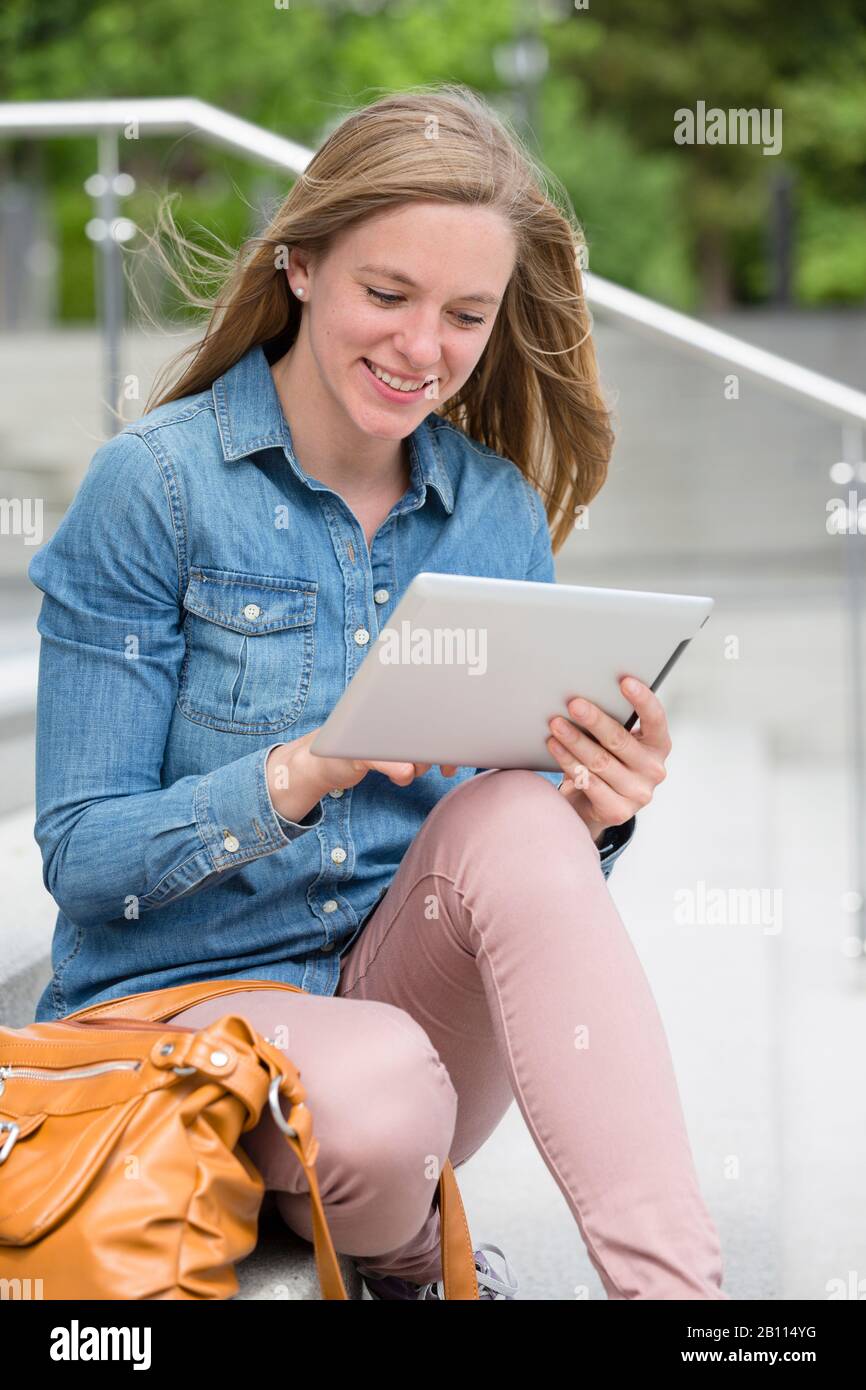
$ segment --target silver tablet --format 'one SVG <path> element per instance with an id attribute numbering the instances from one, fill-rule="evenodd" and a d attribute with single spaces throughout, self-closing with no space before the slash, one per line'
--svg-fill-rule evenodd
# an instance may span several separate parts
<path id="1" fill-rule="evenodd" d="M 714 600 L 704 597 L 421 572 L 412 581 L 311 746 L 312 753 L 370 760 L 395 760 L 483 768 L 518 768 L 555 771 L 560 767 L 546 749 L 549 717 L 567 713 L 567 700 L 582 695 L 630 728 L 639 717 L 616 684 L 621 677 L 632 674 L 656 690 L 710 614 Z"/>

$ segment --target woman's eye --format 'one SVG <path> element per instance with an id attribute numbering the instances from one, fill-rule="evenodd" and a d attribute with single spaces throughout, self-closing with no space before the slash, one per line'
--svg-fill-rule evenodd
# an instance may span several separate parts
<path id="1" fill-rule="evenodd" d="M 390 295 L 372 288 L 373 287 L 365 287 L 368 295 L 375 298 L 382 303 L 393 304 L 399 303 L 403 296 L 395 295 Z"/>
<path id="2" fill-rule="evenodd" d="M 389 294 L 365 285 L 365 290 L 370 297 L 385 305 L 392 306 L 403 302 L 403 296 L 396 294 Z M 469 328 L 482 326 L 485 322 L 484 318 L 471 315 L 457 310 L 456 315 L 462 326 Z"/>

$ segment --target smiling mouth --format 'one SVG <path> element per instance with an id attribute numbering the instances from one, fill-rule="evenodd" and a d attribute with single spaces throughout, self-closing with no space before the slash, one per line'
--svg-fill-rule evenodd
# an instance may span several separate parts
<path id="1" fill-rule="evenodd" d="M 372 374 L 389 386 L 406 394 L 411 394 L 422 389 L 439 379 L 434 375 L 430 375 L 421 380 L 403 377 L 398 373 L 392 373 L 367 358 L 361 358 Z"/>

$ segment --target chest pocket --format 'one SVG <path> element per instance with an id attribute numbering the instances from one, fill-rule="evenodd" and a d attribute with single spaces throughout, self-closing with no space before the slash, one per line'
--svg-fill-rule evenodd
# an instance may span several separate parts
<path id="1" fill-rule="evenodd" d="M 313 675 L 317 582 L 299 577 L 279 578 L 199 567 L 192 570 L 184 600 L 186 649 L 179 680 L 178 705 L 187 718 L 230 733 L 268 734 L 287 728 L 297 720 L 304 708 Z"/>

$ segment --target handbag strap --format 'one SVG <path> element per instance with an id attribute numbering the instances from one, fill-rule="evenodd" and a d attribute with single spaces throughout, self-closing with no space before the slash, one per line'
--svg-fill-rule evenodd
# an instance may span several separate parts
<path id="1" fill-rule="evenodd" d="M 443 1165 L 436 1197 L 440 1214 L 440 1239 L 445 1299 L 477 1300 L 479 1296 L 474 1252 L 461 1196 L 450 1158 Z"/>
<path id="2" fill-rule="evenodd" d="M 477 1276 L 469 1231 L 459 1190 L 450 1160 L 446 1160 L 440 1175 L 436 1198 L 440 1214 L 440 1244 L 444 1281 L 445 1299 L 478 1299 Z M 314 1251 L 320 1284 L 325 1299 L 346 1299 L 347 1295 L 322 1204 L 315 1169 L 314 1157 L 318 1150 L 318 1141 L 313 1141 L 313 1157 L 310 1158 L 311 1116 L 304 1105 L 291 1110 L 289 1123 L 299 1130 L 298 1138 L 286 1134 L 287 1141 L 303 1167 L 309 1185 L 312 1207 Z"/>
<path id="3" fill-rule="evenodd" d="M 115 998 L 66 1016 L 63 1021 L 105 1018 L 109 1026 L 115 1016 L 167 1023 L 170 1029 L 172 1015 L 203 1001 L 244 990 L 282 988 L 297 993 L 306 992 L 299 987 L 269 980 L 245 979 L 219 979 L 169 987 Z M 475 1300 L 479 1297 L 474 1253 L 462 1199 L 451 1162 L 446 1160 L 441 1171 L 435 1201 L 440 1213 L 440 1248 L 445 1299 Z M 287 1123 L 290 1133 L 281 1125 L 290 1148 L 301 1164 L 307 1178 L 311 1198 L 314 1252 L 318 1275 L 324 1299 L 348 1299 L 322 1203 L 315 1167 L 319 1145 L 312 1133 L 312 1117 L 302 1098 L 291 1108 Z M 273 1076 L 273 1047 L 255 1030 L 261 1056 L 268 1059 Z M 272 1106 L 275 1121 L 279 1112 L 279 1106 Z M 283 1068 L 287 1059 L 279 1054 Z"/>
<path id="4" fill-rule="evenodd" d="M 304 1102 L 292 1106 L 287 1122 L 280 1123 L 289 1145 L 301 1164 L 307 1179 L 311 1199 L 314 1253 L 319 1281 L 325 1300 L 347 1300 L 348 1298 L 322 1203 L 315 1166 L 319 1146 L 312 1133 L 312 1117 Z"/>

